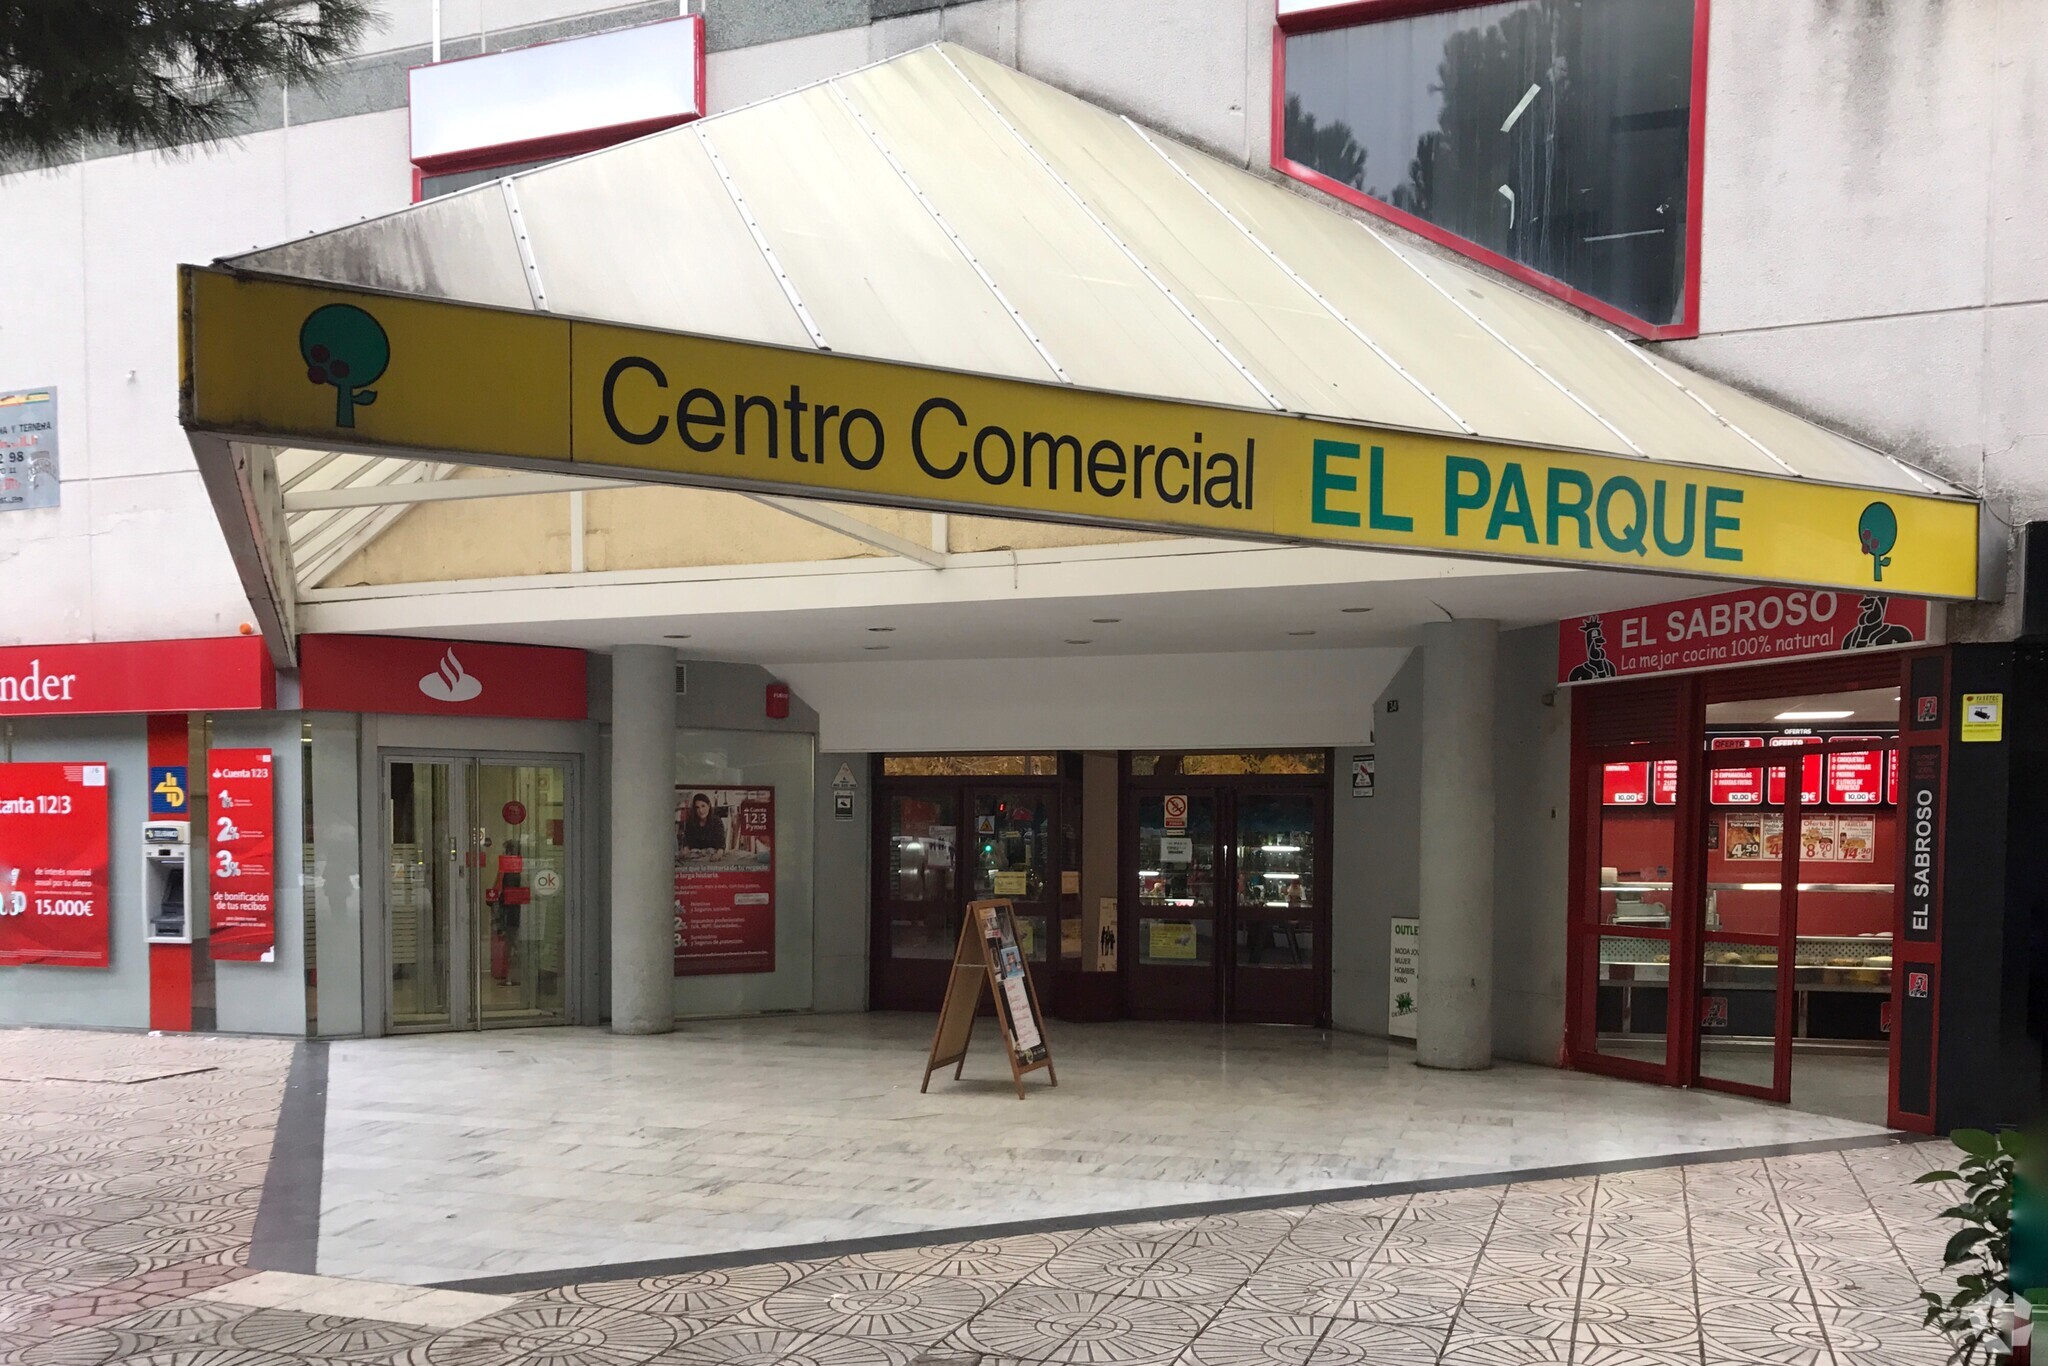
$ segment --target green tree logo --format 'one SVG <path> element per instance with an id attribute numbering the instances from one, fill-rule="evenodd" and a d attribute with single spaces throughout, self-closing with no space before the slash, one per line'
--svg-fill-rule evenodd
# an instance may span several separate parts
<path id="1" fill-rule="evenodd" d="M 1396 1014 L 1408 1014 L 1414 1010 L 1414 997 L 1409 993 L 1404 992 L 1397 994 L 1395 1000 Z"/>
<path id="2" fill-rule="evenodd" d="M 1861 551 L 1873 559 L 1873 581 L 1882 582 L 1882 569 L 1891 563 L 1890 552 L 1896 544 L 1899 529 L 1895 512 L 1887 503 L 1880 501 L 1869 504 L 1859 517 L 1858 534 Z"/>
<path id="3" fill-rule="evenodd" d="M 350 304 L 329 304 L 312 311 L 303 322 L 299 337 L 300 352 L 307 365 L 307 377 L 314 385 L 331 385 L 337 390 L 335 420 L 337 427 L 353 428 L 355 406 L 374 404 L 378 394 L 362 386 L 375 382 L 389 365 L 390 349 L 387 335 L 372 314 Z"/>

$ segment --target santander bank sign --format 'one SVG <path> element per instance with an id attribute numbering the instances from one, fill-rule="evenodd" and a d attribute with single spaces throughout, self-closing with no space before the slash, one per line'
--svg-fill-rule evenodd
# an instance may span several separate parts
<path id="1" fill-rule="evenodd" d="M 1559 682 L 1577 683 L 1927 643 L 1931 610 L 1927 601 L 1883 594 L 1800 589 L 1761 588 L 1568 619 L 1559 623 Z"/>
<path id="2" fill-rule="evenodd" d="M 578 720 L 588 717 L 586 656 L 581 650 L 428 638 L 309 634 L 300 638 L 301 704 L 308 709 L 390 714 L 478 716 Z"/>
<path id="3" fill-rule="evenodd" d="M 0 715 L 104 714 L 263 709 L 275 704 L 275 676 L 263 640 L 256 635 L 157 641 L 137 641 L 0 647 Z"/>

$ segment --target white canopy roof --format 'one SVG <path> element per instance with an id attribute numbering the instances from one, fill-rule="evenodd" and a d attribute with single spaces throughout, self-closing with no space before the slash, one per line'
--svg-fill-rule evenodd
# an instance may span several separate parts
<path id="1" fill-rule="evenodd" d="M 1908 492 L 1961 493 L 1901 462 L 1672 362 L 1582 317 L 1387 234 L 1335 207 L 1223 162 L 955 45 L 937 45 L 727 114 L 297 242 L 232 258 L 226 264 L 269 273 L 1147 395 L 1276 409 L 1423 431 Z"/>

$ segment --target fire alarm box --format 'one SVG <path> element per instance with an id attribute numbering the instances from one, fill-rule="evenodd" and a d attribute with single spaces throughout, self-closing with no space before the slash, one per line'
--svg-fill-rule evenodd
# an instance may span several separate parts
<path id="1" fill-rule="evenodd" d="M 766 686 L 766 714 L 769 719 L 787 719 L 790 714 L 790 688 L 786 683 L 774 682 Z"/>
<path id="2" fill-rule="evenodd" d="M 148 921 L 148 943 L 190 943 L 192 939 L 189 888 L 189 824 L 184 821 L 148 821 L 143 828 L 143 902 Z"/>

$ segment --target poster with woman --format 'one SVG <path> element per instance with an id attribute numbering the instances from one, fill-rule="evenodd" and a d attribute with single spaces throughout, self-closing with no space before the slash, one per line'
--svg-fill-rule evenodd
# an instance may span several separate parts
<path id="1" fill-rule="evenodd" d="M 678 787 L 677 793 L 674 889 L 674 976 L 773 972 L 775 968 L 775 849 L 774 792 L 773 787 Z"/>

